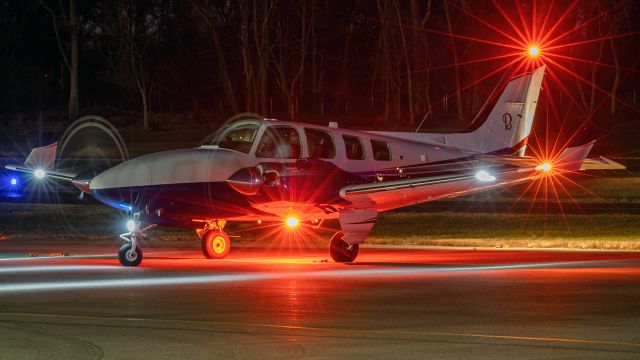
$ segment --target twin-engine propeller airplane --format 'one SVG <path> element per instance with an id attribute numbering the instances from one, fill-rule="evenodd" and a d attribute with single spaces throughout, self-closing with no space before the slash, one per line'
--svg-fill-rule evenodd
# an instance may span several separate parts
<path id="1" fill-rule="evenodd" d="M 544 66 L 533 71 L 511 78 L 496 89 L 472 124 L 473 128 L 461 133 L 425 133 L 358 131 L 268 119 L 242 119 L 229 122 L 203 140 L 199 147 L 149 154 L 123 162 L 96 175 L 63 173 L 40 167 L 35 157 L 53 159 L 55 147 L 35 148 L 24 165 L 8 165 L 8 169 L 30 173 L 37 178 L 49 177 L 68 181 L 106 205 L 129 213 L 128 232 L 119 236 L 127 242 L 119 250 L 119 261 L 126 266 L 137 266 L 144 257 L 137 240 L 152 226 L 197 228 L 204 256 L 211 259 L 223 258 L 229 253 L 231 242 L 224 228 L 227 221 L 277 221 L 293 228 L 300 222 L 337 218 L 341 228 L 330 240 L 330 255 L 337 262 L 352 262 L 372 229 L 380 212 L 443 198 L 449 198 L 530 181 L 544 174 L 548 176 L 588 168 L 620 168 L 619 164 L 606 159 L 586 160 L 593 143 L 566 149 L 549 164 L 524 155 L 533 121 L 544 72 Z"/>

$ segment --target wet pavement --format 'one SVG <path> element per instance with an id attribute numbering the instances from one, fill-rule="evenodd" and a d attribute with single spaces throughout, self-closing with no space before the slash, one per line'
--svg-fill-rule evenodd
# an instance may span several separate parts
<path id="1" fill-rule="evenodd" d="M 535 251 L 373 247 L 362 248 L 356 264 L 336 264 L 329 260 L 326 249 L 314 248 L 298 251 L 237 245 L 225 260 L 204 260 L 193 242 L 165 243 L 145 248 L 145 258 L 140 268 L 121 268 L 115 256 L 118 244 L 106 242 L 0 240 L 0 358 L 131 358 L 237 358 L 286 359 L 305 358 L 447 358 L 502 359 L 555 358 L 640 359 L 640 252 L 565 251 L 539 250 Z"/>

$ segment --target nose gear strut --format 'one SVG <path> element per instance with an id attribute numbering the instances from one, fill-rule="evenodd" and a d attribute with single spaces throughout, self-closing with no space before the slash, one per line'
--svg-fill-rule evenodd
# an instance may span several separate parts
<path id="1" fill-rule="evenodd" d="M 129 213 L 129 221 L 132 221 L 134 225 L 131 231 L 119 235 L 120 238 L 126 242 L 120 249 L 118 253 L 118 259 L 123 266 L 136 266 L 140 264 L 143 258 L 143 252 L 137 243 L 139 237 L 147 237 L 146 231 L 156 226 L 156 224 L 151 224 L 141 229 L 139 220 L 140 216 L 139 212 Z"/>

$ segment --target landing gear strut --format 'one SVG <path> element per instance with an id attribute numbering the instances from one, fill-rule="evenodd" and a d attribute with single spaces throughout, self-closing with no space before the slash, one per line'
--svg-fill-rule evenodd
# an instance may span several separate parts
<path id="1" fill-rule="evenodd" d="M 209 222 L 200 233 L 201 235 L 200 239 L 202 254 L 208 259 L 221 259 L 227 256 L 230 251 L 231 245 L 228 234 L 223 230 L 225 223 L 223 220 Z"/>
<path id="2" fill-rule="evenodd" d="M 355 244 L 351 245 L 344 241 L 344 236 L 342 231 L 337 231 L 333 236 L 330 243 L 330 254 L 333 260 L 340 263 L 349 262 L 354 261 L 358 254 L 359 250 L 359 245 Z"/>
<path id="3" fill-rule="evenodd" d="M 143 253 L 140 247 L 137 245 L 138 237 L 146 237 L 146 231 L 156 226 L 154 223 L 144 228 L 140 229 L 140 224 L 139 220 L 140 214 L 136 212 L 130 215 L 127 225 L 129 228 L 129 232 L 120 235 L 120 238 L 127 242 L 119 249 L 118 256 L 119 262 L 124 266 L 132 267 L 140 264 L 143 258 Z"/>

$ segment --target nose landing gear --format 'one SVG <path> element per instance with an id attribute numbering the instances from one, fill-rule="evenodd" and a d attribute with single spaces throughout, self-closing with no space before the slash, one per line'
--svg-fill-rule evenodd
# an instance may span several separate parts
<path id="1" fill-rule="evenodd" d="M 138 237 L 146 237 L 146 231 L 156 226 L 155 224 L 152 224 L 140 229 L 140 224 L 139 220 L 140 214 L 136 212 L 131 215 L 127 225 L 129 226 L 130 231 L 119 236 L 122 239 L 127 242 L 119 249 L 118 256 L 119 262 L 124 266 L 130 267 L 137 266 L 140 264 L 143 258 L 143 253 L 141 249 L 137 244 Z"/>
<path id="2" fill-rule="evenodd" d="M 143 253 L 139 246 L 135 245 L 135 241 L 131 241 L 131 242 L 124 244 L 120 249 L 118 253 L 118 257 L 120 262 L 123 266 L 131 266 L 131 267 L 139 265 L 141 262 L 143 257 Z"/>

